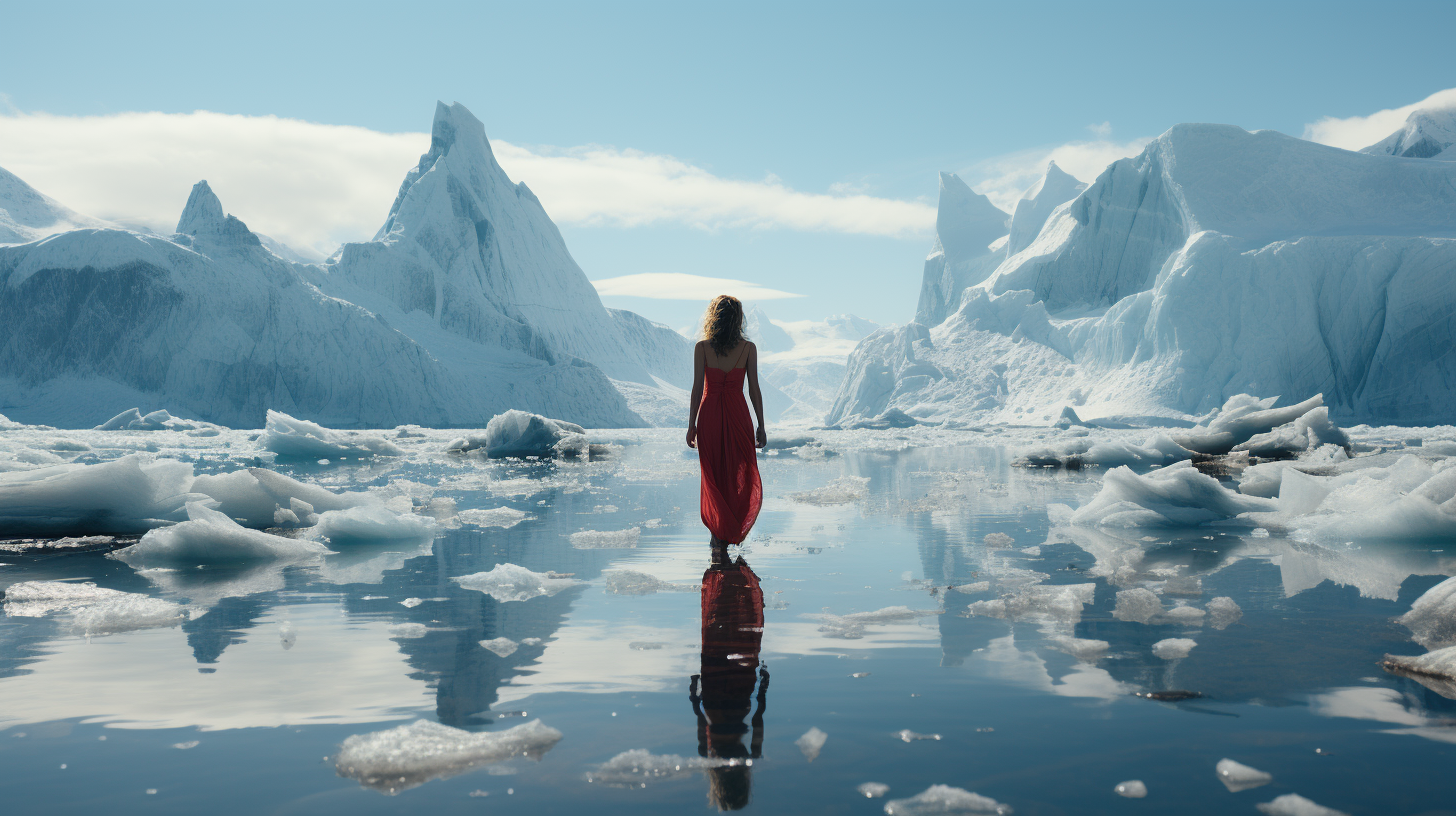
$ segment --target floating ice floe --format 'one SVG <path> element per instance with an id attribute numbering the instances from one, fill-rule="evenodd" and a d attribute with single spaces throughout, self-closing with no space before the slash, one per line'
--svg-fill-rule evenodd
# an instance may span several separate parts
<path id="1" fill-rule="evenodd" d="M 331 552 L 321 544 L 309 540 L 284 537 L 242 527 L 232 519 L 198 501 L 190 501 L 186 506 L 188 520 L 172 526 L 148 531 L 138 543 L 109 554 L 134 568 L 180 565 L 215 564 L 238 564 L 270 560 L 296 561 L 315 557 Z"/>
<path id="2" fill-rule="evenodd" d="M 1450 646 L 1418 656 L 1385 655 L 1381 665 L 1388 671 L 1411 678 L 1445 697 L 1456 700 L 1456 646 Z"/>
<path id="3" fill-rule="evenodd" d="M 327 511 L 320 514 L 313 532 L 333 543 L 341 543 L 424 539 L 434 537 L 438 527 L 434 520 L 411 513 L 397 513 L 381 505 L 362 505 L 348 509 Z"/>
<path id="4" fill-rule="evenodd" d="M 534 519 L 533 515 L 513 508 L 503 507 L 488 509 L 470 509 L 457 512 L 455 518 L 462 523 L 480 527 L 488 527 L 511 528 L 523 521 Z"/>
<path id="5" fill-rule="evenodd" d="M 1187 461 L 1141 475 L 1126 467 L 1113 468 L 1103 476 L 1103 487 L 1094 499 L 1073 514 L 1071 522 L 1078 525 L 1122 527 L 1191 526 L 1211 521 L 1233 518 L 1243 513 L 1276 511 L 1279 507 L 1275 501 L 1236 493 L 1223 487 L 1217 480 L 1198 471 Z"/>
<path id="6" fill-rule="evenodd" d="M 1257 809 L 1267 816 L 1349 816 L 1344 812 L 1320 805 L 1306 798 L 1294 793 L 1289 793 L 1277 797 L 1269 802 L 1256 804 Z"/>
<path id="7" fill-rule="evenodd" d="M 889 816 L 929 816 L 933 814 L 993 814 L 997 816 L 1004 816 L 1013 812 L 1012 808 L 991 798 L 960 788 L 937 784 L 908 799 L 893 800 L 885 804 L 884 811 Z"/>
<path id="8" fill-rule="evenodd" d="M 190 489 L 213 499 L 217 504 L 216 509 L 245 526 L 260 529 L 271 527 L 310 526 L 317 521 L 315 514 L 378 503 L 379 498 L 363 493 L 336 493 L 320 486 L 306 483 L 264 468 L 250 468 L 224 473 L 199 475 L 192 481 Z M 289 521 L 290 516 L 298 522 Z"/>
<path id="9" fill-rule="evenodd" d="M 1231 598 L 1226 596 L 1220 596 L 1209 601 L 1207 605 L 1207 611 L 1210 617 L 1209 622 L 1214 629 L 1221 630 L 1239 621 L 1242 616 L 1242 611 L 1238 604 Z"/>
<path id="10" fill-rule="evenodd" d="M 498 637 L 493 639 L 479 641 L 480 646 L 502 658 L 508 657 L 516 652 L 520 645 L 516 641 L 503 637 Z"/>
<path id="11" fill-rule="evenodd" d="M 965 584 L 952 586 L 951 589 L 964 594 L 976 594 L 990 591 L 990 581 L 981 581 Z"/>
<path id="12" fill-rule="evenodd" d="M 257 441 L 264 448 L 284 457 L 304 459 L 356 459 L 380 456 L 398 456 L 403 453 L 400 448 L 382 437 L 362 433 L 333 430 L 306 420 L 298 419 L 278 411 L 267 410 L 265 429 Z"/>
<path id="13" fill-rule="evenodd" d="M 1238 792 L 1258 787 L 1272 782 L 1273 778 L 1272 774 L 1248 766 L 1228 758 L 1223 758 L 1216 764 L 1215 771 L 1218 778 L 1230 792 Z"/>
<path id="14" fill-rule="evenodd" d="M 881 798 L 887 794 L 890 789 L 889 785 L 883 783 L 873 782 L 866 782 L 856 787 L 857 792 L 867 798 Z"/>
<path id="15" fill-rule="evenodd" d="M 841 616 L 830 613 L 810 613 L 801 616 L 822 623 L 818 630 L 827 637 L 849 639 L 862 638 L 867 626 L 909 622 L 922 617 L 939 614 L 940 610 L 913 610 L 901 605 L 873 611 L 853 613 Z"/>
<path id="16" fill-rule="evenodd" d="M 1156 642 L 1152 647 L 1153 654 L 1160 659 L 1172 661 L 1187 657 L 1191 650 L 1197 646 L 1196 641 L 1186 638 L 1168 638 Z"/>
<path id="17" fill-rule="evenodd" d="M 1147 789 L 1145 784 L 1140 780 L 1131 780 L 1119 783 L 1115 786 L 1114 791 L 1117 795 L 1127 798 L 1145 798 L 1147 795 Z"/>
<path id="18" fill-rule="evenodd" d="M 1095 662 L 1104 656 L 1111 644 L 1107 641 L 1092 639 L 1086 639 L 1064 636 L 1053 637 L 1049 642 L 1056 648 L 1084 662 Z"/>
<path id="19" fill-rule="evenodd" d="M 795 745 L 800 749 L 807 761 L 812 762 L 818 757 L 827 739 L 827 734 L 816 727 L 812 727 L 795 741 Z"/>
<path id="20" fill-rule="evenodd" d="M 1068 585 L 1033 585 L 1020 588 L 995 600 L 976 601 L 968 604 L 966 615 L 1000 618 L 1010 620 L 1043 619 L 1073 623 L 1079 622 L 1083 606 L 1092 602 L 1096 585 L 1089 583 Z"/>
<path id="21" fill-rule="evenodd" d="M 1024 467 L 1059 466 L 1073 468 L 1089 465 L 1104 467 L 1128 466 L 1138 468 L 1169 465 L 1192 458 L 1193 453 L 1162 434 L 1152 434 L 1140 445 L 1122 439 L 1102 439 L 1076 438 L 1044 445 L 1023 448 L 1015 452 L 1012 465 Z"/>
<path id="22" fill-rule="evenodd" d="M 908 729 L 903 729 L 894 735 L 902 741 L 908 743 L 918 741 L 938 741 L 942 740 L 942 735 L 938 734 L 926 734 L 918 733 Z"/>
<path id="23" fill-rule="evenodd" d="M 1186 448 L 1204 454 L 1225 454 L 1235 450 L 1261 451 L 1260 456 L 1288 455 L 1308 448 L 1310 435 L 1317 440 L 1315 447 L 1329 442 L 1349 448 L 1349 438 L 1328 420 L 1328 409 L 1324 407 L 1323 396 L 1318 394 L 1297 404 L 1279 408 L 1273 407 L 1280 397 L 1260 399 L 1247 394 L 1240 394 L 1229 398 L 1218 411 L 1188 431 L 1174 436 L 1174 440 Z"/>
<path id="24" fill-rule="evenodd" d="M 1140 587 L 1117 592 L 1113 617 L 1120 620 L 1147 624 L 1164 612 L 1160 598 L 1150 590 Z"/>
<path id="25" fill-rule="evenodd" d="M 293 624 L 289 621 L 285 621 L 280 624 L 279 630 L 280 644 L 284 650 L 289 650 L 297 643 L 297 631 Z"/>
<path id="26" fill-rule="evenodd" d="M 88 637 L 145 629 L 176 626 L 186 620 L 186 611 L 176 603 L 144 595 L 100 587 L 93 583 L 36 581 L 15 583 L 5 590 L 4 614 L 13 617 L 39 617 L 58 612 L 65 613 L 71 631 Z"/>
<path id="27" fill-rule="evenodd" d="M 572 547 L 576 549 L 612 549 L 633 548 L 637 546 L 641 533 L 641 527 L 634 527 L 623 530 L 617 531 L 581 531 L 570 534 L 569 539 Z"/>
<path id="28" fill-rule="evenodd" d="M 425 637 L 428 632 L 428 628 L 425 624 L 419 623 L 401 623 L 389 627 L 389 633 L 391 638 L 398 639 L 416 639 Z"/>
<path id="29" fill-rule="evenodd" d="M 628 570 L 611 570 L 604 574 L 606 591 L 614 594 L 627 595 L 646 595 L 658 592 L 690 592 L 699 590 L 701 586 L 692 584 L 680 584 L 668 582 L 646 573 Z"/>
<path id="30" fill-rule="evenodd" d="M 489 458 L 537 456 L 542 457 L 577 456 L 588 453 L 590 447 L 583 426 L 518 410 L 510 410 L 490 418 L 484 433 L 458 438 L 447 445 L 446 451 L 461 453 L 483 448 Z"/>
<path id="31" fill-rule="evenodd" d="M 137 431 L 162 431 L 227 430 L 222 426 L 198 420 L 185 420 L 174 417 L 166 410 L 155 410 L 143 416 L 138 408 L 132 408 L 117 415 L 101 425 L 96 426 L 93 430 L 104 431 L 126 430 Z"/>
<path id="32" fill-rule="evenodd" d="M 344 740 L 334 761 L 338 775 L 354 779 L 364 786 L 392 795 L 436 779 L 452 776 L 474 768 L 520 756 L 539 759 L 562 738 L 562 733 L 535 720 L 500 732 L 474 733 L 423 720 L 387 730 L 351 736 Z"/>
<path id="33" fill-rule="evenodd" d="M 586 774 L 586 781 L 615 787 L 644 788 L 650 783 L 689 775 L 702 770 L 726 766 L 734 766 L 744 764 L 743 760 L 714 759 L 673 755 L 655 755 L 644 749 L 634 749 L 620 753 Z"/>
<path id="34" fill-rule="evenodd" d="M 1012 546 L 1015 542 L 1014 538 L 1004 533 L 995 532 L 987 534 L 983 538 L 983 542 L 987 547 L 998 548 L 1004 548 Z"/>
<path id="35" fill-rule="evenodd" d="M 806 491 L 789 494 L 794 501 L 815 506 L 827 506 L 850 503 L 862 500 L 868 495 L 868 478 L 849 475 L 837 478 L 825 486 Z"/>
<path id="36" fill-rule="evenodd" d="M 552 572 L 539 573 L 511 563 L 501 563 L 487 571 L 449 579 L 466 589 L 480 591 L 489 595 L 499 602 L 523 601 L 542 596 L 549 596 L 574 586 L 581 585 L 582 581 Z"/>
<path id="37" fill-rule="evenodd" d="M 1456 644 L 1456 578 L 1449 578 L 1424 592 L 1413 604 L 1411 609 L 1397 620 L 1412 632 L 1412 639 L 1429 650 Z"/>
<path id="38" fill-rule="evenodd" d="M 209 498 L 192 492 L 194 479 L 191 464 L 165 459 L 152 461 L 140 454 L 134 454 L 99 464 L 65 464 L 28 470 L 0 473 L 0 527 L 10 535 L 73 535 L 93 533 L 135 534 L 186 518 L 185 503 Z"/>

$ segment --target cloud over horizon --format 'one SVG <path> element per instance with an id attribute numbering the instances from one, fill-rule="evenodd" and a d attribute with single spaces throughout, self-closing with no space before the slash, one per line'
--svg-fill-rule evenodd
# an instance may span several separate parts
<path id="1" fill-rule="evenodd" d="M 384 133 L 360 127 L 322 124 L 272 116 L 250 116 L 199 111 L 185 114 L 131 112 L 98 116 L 67 116 L 13 111 L 0 114 L 0 165 L 66 206 L 95 217 L 142 225 L 162 233 L 171 232 L 194 182 L 207 178 L 227 209 L 257 231 L 293 245 L 327 253 L 340 243 L 370 239 L 381 225 L 404 176 L 430 144 L 427 133 Z M 530 148 L 492 139 L 496 158 L 513 180 L 527 182 L 557 223 L 627 228 L 672 222 L 704 229 L 745 228 L 849 233 L 899 237 L 925 237 L 934 229 L 935 207 L 924 202 L 881 198 L 856 192 L 809 193 L 792 189 L 771 176 L 759 182 L 724 178 L 673 157 L 610 147 Z"/>
<path id="2" fill-rule="evenodd" d="M 1314 122 L 1306 124 L 1302 139 L 1351 150 L 1359 150 L 1375 144 L 1403 127 L 1410 114 L 1421 109 L 1456 109 L 1456 87 L 1436 92 L 1418 102 L 1401 107 L 1381 110 L 1368 115 L 1340 118 L 1325 116 Z"/>
<path id="3" fill-rule="evenodd" d="M 992 203 L 1008 213 L 1013 212 L 1017 202 L 1027 190 L 1042 177 L 1049 162 L 1055 161 L 1060 168 L 1085 183 L 1091 183 L 1111 162 L 1139 154 L 1152 139 L 1146 137 L 1120 142 L 1105 139 L 1069 142 L 1047 148 L 1037 148 L 1005 154 L 987 159 L 973 165 L 960 174 L 976 192 L 985 195 Z M 1103 123 L 1098 132 L 1110 132 L 1110 125 Z"/>
<path id="4" fill-rule="evenodd" d="M 639 273 L 591 281 L 600 296 L 623 296 L 655 299 L 707 301 L 721 294 L 729 294 L 742 300 L 755 301 L 805 297 L 800 294 L 779 290 L 740 280 L 703 276 L 685 273 Z"/>

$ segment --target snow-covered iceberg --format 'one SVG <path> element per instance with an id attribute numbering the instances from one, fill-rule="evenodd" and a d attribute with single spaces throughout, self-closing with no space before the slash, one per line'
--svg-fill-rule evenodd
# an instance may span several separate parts
<path id="1" fill-rule="evenodd" d="M 855 352 L 827 422 L 898 408 L 917 418 L 1048 424 L 1069 404 L 1083 417 L 1148 416 L 1189 419 L 1205 415 L 1236 394 L 1281 395 L 1292 404 L 1321 393 L 1332 418 L 1425 425 L 1456 421 L 1456 360 L 1446 353 L 1456 292 L 1444 284 L 1456 255 L 1456 163 L 1343 151 L 1267 131 L 1251 133 L 1229 125 L 1176 125 L 1137 156 L 1113 163 L 1089 187 L 1055 208 L 1027 247 L 1001 259 L 981 240 L 993 232 L 994 213 L 943 178 L 935 263 L 928 262 L 917 322 L 871 334 Z M 952 245 L 964 245 L 969 256 L 954 264 Z"/>

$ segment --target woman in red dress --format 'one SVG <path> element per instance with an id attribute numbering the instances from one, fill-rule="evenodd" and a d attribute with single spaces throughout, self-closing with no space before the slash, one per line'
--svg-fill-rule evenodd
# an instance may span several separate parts
<path id="1" fill-rule="evenodd" d="M 712 535 L 714 546 L 741 543 L 747 536 L 758 515 L 762 499 L 762 487 L 756 461 L 756 448 L 767 446 L 762 398 L 758 382 L 756 347 L 743 334 L 744 312 L 739 299 L 722 294 L 711 302 L 704 316 L 703 337 L 694 348 L 694 383 L 690 399 L 687 445 L 699 451 L 701 474 L 701 519 Z M 743 396 L 744 377 L 758 422 L 756 432 Z"/>

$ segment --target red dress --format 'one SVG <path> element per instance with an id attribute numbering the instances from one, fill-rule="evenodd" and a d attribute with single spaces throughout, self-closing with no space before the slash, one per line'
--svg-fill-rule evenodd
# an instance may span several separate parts
<path id="1" fill-rule="evenodd" d="M 708 366 L 705 370 L 704 391 L 698 415 L 697 447 L 699 451 L 701 472 L 701 519 L 715 538 L 726 544 L 740 543 L 746 538 L 758 515 L 762 499 L 762 487 L 757 466 L 753 422 L 743 392 L 745 368 L 739 367 L 726 371 Z"/>

